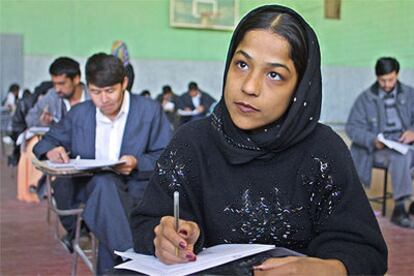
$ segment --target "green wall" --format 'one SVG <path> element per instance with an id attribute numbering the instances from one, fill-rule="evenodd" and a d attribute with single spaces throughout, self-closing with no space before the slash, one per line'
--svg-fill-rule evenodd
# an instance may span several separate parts
<path id="1" fill-rule="evenodd" d="M 164 0 L 0 0 L 0 33 L 19 33 L 24 35 L 24 52 L 28 55 L 69 55 L 86 57 L 98 51 L 109 51 L 113 40 L 120 39 L 126 41 L 132 57 L 139 59 L 172 60 L 208 60 L 217 61 L 224 60 L 230 38 L 232 32 L 204 30 L 169 28 L 169 0 Z M 281 0 L 277 1 L 257 0 L 240 0 L 240 15 L 244 14 L 251 9 L 265 3 L 279 3 L 292 7 L 304 16 L 315 29 L 320 40 L 324 65 L 371 67 L 379 56 L 386 55 L 396 56 L 402 63 L 403 68 L 414 68 L 414 15 L 414 0 L 342 0 L 342 11 L 340 20 L 323 19 L 323 0 Z"/>

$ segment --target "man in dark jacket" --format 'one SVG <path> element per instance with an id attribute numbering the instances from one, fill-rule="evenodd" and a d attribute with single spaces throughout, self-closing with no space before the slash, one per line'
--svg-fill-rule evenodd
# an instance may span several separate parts
<path id="1" fill-rule="evenodd" d="M 395 207 L 392 214 L 391 221 L 400 227 L 414 228 L 414 223 L 410 218 L 408 213 L 414 214 L 414 205 L 411 201 L 412 189 L 412 180 L 411 171 L 414 166 L 414 151 L 412 146 L 405 155 L 385 146 L 378 138 L 379 133 L 387 139 L 408 145 L 414 143 L 414 88 L 403 84 L 398 81 L 399 63 L 395 58 L 383 57 L 378 60 L 375 67 L 377 80 L 373 85 L 359 96 L 353 106 L 346 125 L 346 132 L 352 141 L 351 152 L 362 183 L 369 187 L 371 180 L 371 172 L 374 164 L 380 164 L 387 167 L 392 177 L 393 193 Z"/>
<path id="2" fill-rule="evenodd" d="M 140 96 L 132 94 L 126 90 L 128 81 L 122 62 L 114 56 L 100 53 L 89 58 L 86 64 L 86 78 L 91 99 L 77 105 L 70 110 L 60 122 L 52 126 L 50 130 L 34 148 L 33 151 L 38 159 L 47 159 L 53 162 L 64 163 L 77 156 L 84 159 L 111 160 L 120 160 L 125 162 L 114 168 L 117 173 L 98 173 L 91 177 L 65 178 L 59 178 L 54 188 L 54 197 L 59 209 L 67 209 L 78 208 L 81 203 L 85 204 L 82 216 L 84 221 L 91 232 L 98 238 L 99 242 L 97 273 L 101 274 L 115 265 L 117 260 L 113 250 L 123 251 L 132 248 L 132 237 L 128 220 L 129 213 L 132 208 L 143 196 L 147 181 L 141 180 L 140 174 L 153 170 L 157 160 L 171 138 L 171 126 L 157 103 Z M 64 242 L 69 243 L 68 239 L 73 238 L 76 222 L 72 216 L 71 221 L 67 219 L 64 225 L 68 233 Z"/>
<path id="3" fill-rule="evenodd" d="M 181 117 L 180 124 L 186 123 L 186 122 L 205 117 L 208 113 L 211 106 L 216 100 L 209 95 L 205 92 L 201 91 L 198 86 L 196 82 L 190 82 L 188 86 L 188 91 L 183 94 L 179 97 L 177 105 L 178 113 Z"/>

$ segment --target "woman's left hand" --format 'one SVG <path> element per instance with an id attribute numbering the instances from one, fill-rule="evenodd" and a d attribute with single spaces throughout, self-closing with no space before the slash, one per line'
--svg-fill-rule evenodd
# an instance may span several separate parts
<path id="1" fill-rule="evenodd" d="M 260 265 L 254 267 L 254 276 L 277 275 L 316 275 L 320 276 L 325 275 L 347 275 L 347 271 L 343 263 L 338 260 L 333 259 L 327 260 L 317 258 L 309 257 L 305 257 L 289 256 L 291 257 L 277 258 L 272 258 L 268 259 Z"/>

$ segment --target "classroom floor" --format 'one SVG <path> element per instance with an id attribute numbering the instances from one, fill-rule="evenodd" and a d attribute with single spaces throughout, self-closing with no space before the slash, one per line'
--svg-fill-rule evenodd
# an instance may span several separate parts
<path id="1" fill-rule="evenodd" d="M 24 203 L 16 200 L 16 169 L 7 167 L 5 155 L 0 152 L 0 171 L 1 175 L 0 192 L 0 275 L 70 275 L 71 269 L 72 257 L 54 237 L 54 224 L 46 224 L 46 202 L 35 204 Z M 389 219 L 392 209 L 392 199 L 388 203 L 387 217 L 377 216 L 382 231 L 387 243 L 389 252 L 389 269 L 387 275 L 413 275 L 414 267 L 414 230 L 409 230 L 398 227 L 390 223 Z M 383 174 L 379 171 L 374 173 L 374 184 L 371 190 L 367 191 L 368 195 L 377 195 L 381 194 Z M 83 263 L 79 260 L 78 275 L 92 275 Z M 381 207 L 377 204 L 373 204 L 374 210 L 379 211 Z"/>

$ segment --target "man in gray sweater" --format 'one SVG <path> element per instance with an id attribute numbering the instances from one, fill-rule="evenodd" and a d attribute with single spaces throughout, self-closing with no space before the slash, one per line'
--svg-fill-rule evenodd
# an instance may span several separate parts
<path id="1" fill-rule="evenodd" d="M 49 90 L 30 110 L 26 117 L 26 122 L 28 127 L 37 126 L 49 126 L 61 120 L 71 107 L 90 98 L 85 87 L 81 82 L 81 73 L 79 63 L 72 59 L 67 57 L 58 57 L 50 66 L 49 71 L 54 87 Z"/>
<path id="2" fill-rule="evenodd" d="M 409 228 L 414 228 L 414 221 L 410 218 L 409 213 L 414 214 L 414 205 L 411 201 L 412 189 L 412 178 L 411 171 L 414 166 L 414 151 L 412 147 L 405 155 L 386 147 L 378 138 L 378 134 L 382 133 L 385 138 L 405 144 L 412 144 L 414 140 L 414 88 L 403 84 L 398 81 L 399 63 L 395 58 L 383 57 L 378 60 L 375 68 L 377 81 L 357 98 L 351 110 L 346 126 L 346 132 L 352 141 L 351 151 L 360 179 L 365 186 L 369 186 L 371 181 L 371 172 L 374 164 L 379 164 L 387 167 L 391 175 L 395 206 L 392 214 L 391 221 L 398 226 Z"/>

